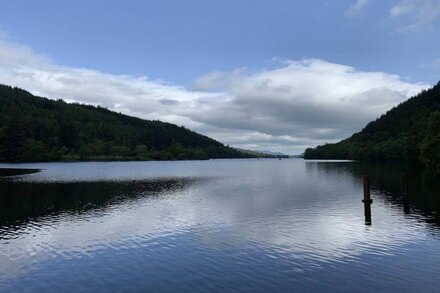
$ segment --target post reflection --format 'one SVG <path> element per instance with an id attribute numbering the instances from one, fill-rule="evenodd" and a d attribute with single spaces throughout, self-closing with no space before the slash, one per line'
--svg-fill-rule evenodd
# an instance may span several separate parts
<path id="1" fill-rule="evenodd" d="M 313 161 L 307 162 L 306 171 L 311 172 L 316 171 L 328 177 L 332 176 L 334 177 L 349 176 L 354 183 L 360 184 L 365 173 L 370 175 L 372 196 L 381 198 L 387 203 L 398 207 L 406 215 L 414 213 L 427 223 L 432 224 L 436 227 L 440 227 L 440 189 L 439 174 L 430 172 L 425 170 L 412 169 L 404 165 L 394 164 L 359 162 L 341 163 L 343 162 L 324 162 Z M 362 187 L 359 185 L 359 197 L 361 197 Z M 367 216 L 367 211 L 365 210 L 365 216 Z"/>

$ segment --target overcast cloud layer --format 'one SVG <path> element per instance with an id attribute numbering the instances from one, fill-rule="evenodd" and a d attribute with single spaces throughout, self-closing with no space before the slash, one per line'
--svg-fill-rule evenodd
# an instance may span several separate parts
<path id="1" fill-rule="evenodd" d="M 408 83 L 398 76 L 381 72 L 364 72 L 348 66 L 317 59 L 289 60 L 279 62 L 275 69 L 263 69 L 253 73 L 241 68 L 231 72 L 212 72 L 200 77 L 187 87 L 172 85 L 162 82 L 149 80 L 146 76 L 115 75 L 82 68 L 71 68 L 55 64 L 48 58 L 34 52 L 31 48 L 0 40 L 0 83 L 21 87 L 41 96 L 101 105 L 120 112 L 148 119 L 157 119 L 182 125 L 236 147 L 260 150 L 281 151 L 290 154 L 301 153 L 307 147 L 340 140 L 363 128 L 366 123 L 376 118 L 400 102 L 412 96 L 430 85 L 419 83 Z"/>

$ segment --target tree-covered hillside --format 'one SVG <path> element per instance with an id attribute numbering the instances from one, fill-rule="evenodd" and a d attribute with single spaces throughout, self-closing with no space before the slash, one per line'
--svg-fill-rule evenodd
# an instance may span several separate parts
<path id="1" fill-rule="evenodd" d="M 381 161 L 388 160 L 414 162 L 420 162 L 428 166 L 440 168 L 440 82 L 435 86 L 428 90 L 424 91 L 400 104 L 376 120 L 370 123 L 360 132 L 353 135 L 349 138 L 334 144 L 327 144 L 306 150 L 304 156 L 307 159 L 341 159 L 372 160 Z"/>
<path id="2" fill-rule="evenodd" d="M 70 160 L 151 160 L 229 158 L 245 157 L 249 156 L 212 139 L 189 130 L 172 124 L 158 121 L 148 121 L 114 112 L 101 107 L 77 104 L 69 104 L 61 100 L 56 101 L 35 96 L 24 90 L 8 86 L 0 85 L 0 162 L 20 162 Z"/>

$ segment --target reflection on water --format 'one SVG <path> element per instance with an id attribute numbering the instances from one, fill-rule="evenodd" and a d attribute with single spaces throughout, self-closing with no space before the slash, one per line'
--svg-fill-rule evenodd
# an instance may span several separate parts
<path id="1" fill-rule="evenodd" d="M 0 291 L 149 291 L 262 291 L 357 291 L 408 291 L 435 292 L 440 284 L 439 185 L 433 176 L 422 172 L 410 174 L 410 213 L 406 215 L 401 178 L 407 172 L 403 167 L 349 162 L 307 162 L 300 160 L 218 160 L 198 162 L 100 163 L 26 164 L 19 166 L 43 170 L 37 173 L 0 180 Z M 372 178 L 373 226 L 364 226 L 362 196 L 362 176 L 368 174 Z"/>
<path id="2" fill-rule="evenodd" d="M 0 177 L 4 177 L 20 175 L 29 174 L 35 173 L 41 171 L 37 169 L 31 169 L 13 168 L 0 168 Z"/>
<path id="3" fill-rule="evenodd" d="M 158 196 L 163 193 L 172 193 L 185 188 L 197 180 L 194 178 L 165 179 L 152 181 L 94 182 L 70 182 L 66 183 L 58 182 L 50 184 L 42 183 L 17 182 L 10 180 L 6 180 L 0 181 L 0 226 L 8 226 L 8 229 L 18 226 L 21 222 L 38 221 L 38 217 L 57 216 L 62 213 L 69 214 L 79 214 L 87 212 L 91 210 L 101 211 L 107 208 L 119 205 L 128 201 L 133 201 L 142 197 L 149 197 Z"/>
<path id="4" fill-rule="evenodd" d="M 440 177 L 438 173 L 434 173 L 426 170 L 412 170 L 407 166 L 398 164 L 394 164 L 357 162 L 349 164 L 345 164 L 334 162 L 327 162 L 323 163 L 317 162 L 308 162 L 307 167 L 309 171 L 315 168 L 322 174 L 327 173 L 330 175 L 337 173 L 347 173 L 353 180 L 357 181 L 364 175 L 370 175 L 372 182 L 372 189 L 376 196 L 381 198 L 389 204 L 397 206 L 407 214 L 414 213 L 416 217 L 434 225 L 440 228 Z M 408 197 L 404 196 L 404 186 L 402 181 L 404 175 L 408 175 Z"/>

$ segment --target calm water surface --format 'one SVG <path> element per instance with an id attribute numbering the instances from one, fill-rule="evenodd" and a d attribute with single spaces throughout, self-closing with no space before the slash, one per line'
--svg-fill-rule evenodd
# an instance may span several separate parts
<path id="1" fill-rule="evenodd" d="M 132 162 L 16 164 L 0 164 L 0 168 L 26 168 L 42 170 L 38 173 L 1 177 L 0 182 L 0 292 L 134 291 L 181 292 L 241 291 L 250 292 L 324 292 L 438 292 L 440 285 L 440 187 L 438 178 L 424 173 L 410 174 L 410 206 L 406 208 L 401 193 L 401 176 L 405 170 L 397 167 L 351 162 L 311 162 L 298 159 L 268 160 L 233 160 L 162 162 Z M 362 177 L 365 173 L 372 176 L 373 222 L 371 226 L 364 226 L 362 198 Z"/>

